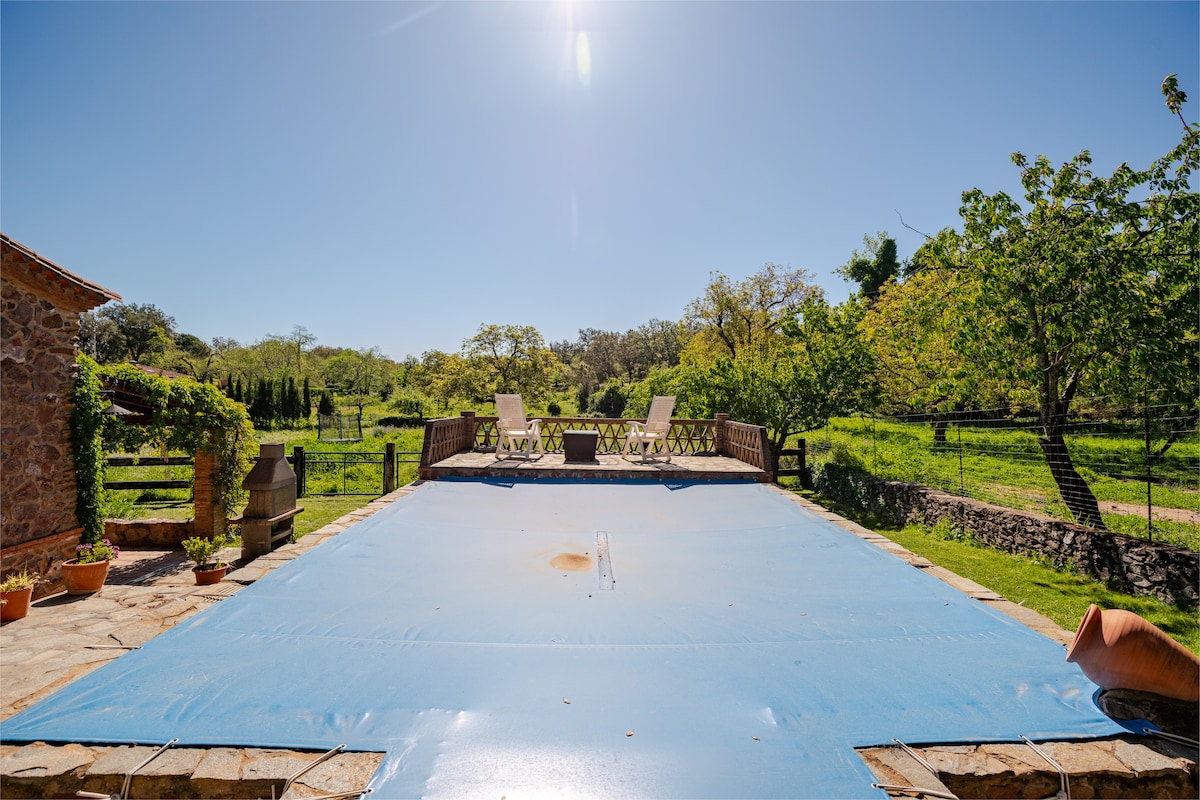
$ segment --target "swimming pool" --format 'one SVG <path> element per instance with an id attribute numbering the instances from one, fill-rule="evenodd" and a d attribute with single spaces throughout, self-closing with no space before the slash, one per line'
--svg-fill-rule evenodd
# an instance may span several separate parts
<path id="1" fill-rule="evenodd" d="M 431 482 L 254 584 L 3 723 L 5 741 L 55 741 L 240 746 L 378 750 L 388 754 L 372 782 L 376 797 L 885 797 L 852 748 L 900 740 L 916 743 L 1088 738 L 1122 732 L 1091 701 L 1096 687 L 1064 659 L 1063 648 L 802 508 L 772 487 L 746 482 L 714 483 L 450 480 Z"/>

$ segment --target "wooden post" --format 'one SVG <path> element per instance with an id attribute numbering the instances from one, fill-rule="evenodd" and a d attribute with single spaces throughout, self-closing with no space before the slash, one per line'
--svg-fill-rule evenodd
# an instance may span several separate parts
<path id="1" fill-rule="evenodd" d="M 766 473 L 770 482 L 777 482 L 778 456 L 770 440 L 766 427 L 762 426 L 758 426 L 759 432 L 759 447 L 763 463 L 763 468 Z"/>
<path id="2" fill-rule="evenodd" d="M 393 442 L 386 442 L 385 449 L 383 467 L 383 493 L 388 494 L 395 490 L 396 486 L 396 444 Z"/>
<path id="3" fill-rule="evenodd" d="M 293 470 L 297 478 L 297 497 L 303 497 L 306 493 L 306 470 L 305 451 L 303 446 L 294 446 L 293 451 Z"/>
<path id="4" fill-rule="evenodd" d="M 713 445 L 715 454 L 725 456 L 725 425 L 729 417 L 729 413 L 715 413 L 714 418 Z"/>
<path id="5" fill-rule="evenodd" d="M 460 452 L 468 452 L 474 449 L 475 445 L 475 432 L 476 428 L 474 411 L 461 411 L 461 417 L 463 422 L 462 443 L 460 446 Z"/>
<path id="6" fill-rule="evenodd" d="M 812 483 L 812 477 L 807 466 L 806 459 L 806 439 L 800 438 L 797 443 L 799 452 L 798 457 L 798 465 L 800 472 L 800 480 L 802 488 L 811 490 L 813 488 Z"/>

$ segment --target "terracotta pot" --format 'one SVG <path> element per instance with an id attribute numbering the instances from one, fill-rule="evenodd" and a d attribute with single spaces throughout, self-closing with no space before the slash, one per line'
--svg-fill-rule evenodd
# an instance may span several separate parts
<path id="1" fill-rule="evenodd" d="M 1078 664 L 1088 678 L 1104 689 L 1129 689 L 1146 692 L 1194 703 L 1200 701 L 1200 659 L 1159 629 L 1136 614 L 1118 609 L 1102 610 L 1093 603 L 1086 612 L 1065 659 Z"/>
<path id="2" fill-rule="evenodd" d="M 229 568 L 228 565 L 212 569 L 203 569 L 200 567 L 193 568 L 195 579 L 197 585 L 211 585 L 219 583 L 222 580 Z"/>
<path id="3" fill-rule="evenodd" d="M 0 622 L 7 622 L 21 619 L 28 615 L 33 588 L 30 586 L 26 588 L 0 592 L 0 597 L 5 601 L 0 608 Z"/>
<path id="4" fill-rule="evenodd" d="M 103 585 L 109 569 L 110 561 L 102 561 L 84 564 L 80 564 L 73 560 L 62 563 L 62 576 L 67 593 L 72 595 L 89 594 L 99 591 Z"/>

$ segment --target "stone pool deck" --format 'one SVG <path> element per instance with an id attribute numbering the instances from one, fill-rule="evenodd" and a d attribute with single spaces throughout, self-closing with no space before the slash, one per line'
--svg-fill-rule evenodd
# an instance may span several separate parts
<path id="1" fill-rule="evenodd" d="M 214 587 L 196 587 L 181 552 L 126 552 L 101 593 L 80 597 L 57 595 L 34 602 L 28 618 L 0 627 L 0 797 L 72 796 L 79 789 L 111 796 L 129 782 L 129 797 L 358 797 L 383 757 L 377 753 L 338 753 L 298 777 L 283 794 L 288 779 L 322 757 L 320 753 L 254 748 L 177 748 L 166 750 L 129 779 L 128 774 L 156 751 L 156 747 L 3 743 L 3 720 L 249 584 L 415 490 L 420 482 L 402 488 L 230 573 Z M 1196 797 L 1196 753 L 1168 742 L 1123 737 L 1115 740 L 1048 745 L 1075 787 L 1127 787 L 1123 796 Z M 952 763 L 941 776 L 953 785 L 952 772 L 976 775 L 992 792 L 1000 785 L 1058 785 L 1059 773 L 1015 745 L 985 745 L 925 751 L 928 758 Z M 1007 600 L 987 588 L 938 567 L 881 536 L 781 488 L 782 494 L 818 515 L 1065 646 L 1073 636 L 1042 616 Z M 944 784 L 901 751 L 877 747 L 863 756 L 884 782 L 946 791 Z"/>

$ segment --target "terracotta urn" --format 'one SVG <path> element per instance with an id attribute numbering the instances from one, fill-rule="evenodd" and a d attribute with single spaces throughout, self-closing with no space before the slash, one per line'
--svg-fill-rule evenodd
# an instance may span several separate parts
<path id="1" fill-rule="evenodd" d="M 0 608 L 0 623 L 22 619 L 28 614 L 32 595 L 33 587 L 29 586 L 24 588 L 0 592 L 0 598 L 4 601 Z"/>
<path id="2" fill-rule="evenodd" d="M 211 585 L 219 583 L 222 580 L 229 568 L 227 565 L 212 569 L 203 569 L 200 567 L 196 567 L 192 570 L 195 577 L 196 585 Z"/>
<path id="3" fill-rule="evenodd" d="M 1120 609 L 1102 610 L 1093 603 L 1086 612 L 1066 656 L 1068 662 L 1077 663 L 1088 678 L 1104 689 L 1128 689 L 1147 692 L 1192 703 L 1200 701 L 1200 659 L 1158 628 L 1136 614 Z"/>
<path id="4" fill-rule="evenodd" d="M 80 564 L 73 560 L 62 563 L 62 575 L 67 594 L 78 595 L 95 593 L 101 589 L 106 579 L 110 564 L 109 560 Z"/>

